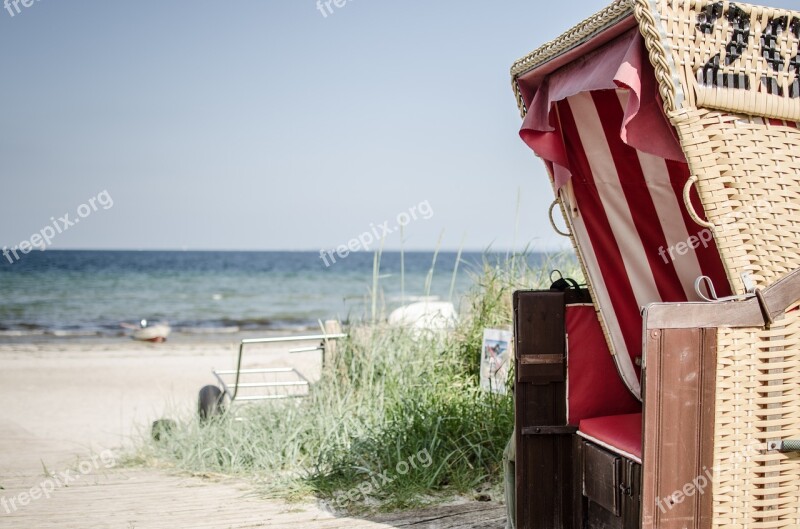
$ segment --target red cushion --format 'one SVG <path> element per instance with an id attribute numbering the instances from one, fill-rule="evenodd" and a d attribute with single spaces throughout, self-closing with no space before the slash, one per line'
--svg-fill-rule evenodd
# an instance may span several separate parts
<path id="1" fill-rule="evenodd" d="M 617 450 L 635 456 L 640 462 L 642 455 L 642 413 L 617 415 L 581 420 L 579 426 L 579 431 L 584 437 L 588 437 Z"/>
<path id="2" fill-rule="evenodd" d="M 641 412 L 641 404 L 630 392 L 619 375 L 605 338 L 593 305 L 568 305 L 566 309 L 566 327 L 568 338 L 568 423 L 579 424 L 583 419 Z"/>

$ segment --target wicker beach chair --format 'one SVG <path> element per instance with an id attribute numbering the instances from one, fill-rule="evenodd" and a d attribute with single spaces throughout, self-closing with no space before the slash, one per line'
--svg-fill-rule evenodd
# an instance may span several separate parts
<path id="1" fill-rule="evenodd" d="M 587 279 L 589 290 L 519 292 L 515 295 L 516 385 L 516 519 L 518 528 L 709 528 L 788 529 L 800 526 L 800 243 L 800 12 L 709 0 L 621 0 L 513 64 L 512 85 L 524 121 L 519 135 L 545 163 L 557 198 L 550 210 L 561 209 L 564 228 L 555 228 L 571 238 Z"/>

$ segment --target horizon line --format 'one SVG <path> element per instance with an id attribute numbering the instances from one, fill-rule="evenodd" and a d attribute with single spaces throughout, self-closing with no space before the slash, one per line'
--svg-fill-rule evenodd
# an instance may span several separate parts
<path id="1" fill-rule="evenodd" d="M 214 252 L 265 253 L 269 252 L 278 253 L 319 253 L 320 249 L 221 249 L 199 248 L 48 248 L 42 251 L 52 252 L 67 251 L 97 251 L 120 252 Z M 439 248 L 438 252 L 456 253 L 460 251 L 464 253 L 548 253 L 573 252 L 571 248 L 525 249 L 514 250 L 510 249 L 500 249 L 486 248 L 482 249 L 464 248 Z M 393 248 L 384 248 L 382 252 L 431 253 L 436 252 L 437 248 L 415 248 L 411 249 Z M 378 250 L 360 250 L 349 253 L 373 254 Z M 35 253 L 39 251 L 35 249 L 29 253 Z"/>

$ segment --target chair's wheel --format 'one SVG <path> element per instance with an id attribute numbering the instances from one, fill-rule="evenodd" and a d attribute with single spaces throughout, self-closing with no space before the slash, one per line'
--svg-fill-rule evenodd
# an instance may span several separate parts
<path id="1" fill-rule="evenodd" d="M 217 386 L 211 385 L 206 385 L 200 390 L 198 400 L 198 412 L 201 420 L 206 420 L 217 415 L 221 415 L 224 411 L 223 401 L 224 395 L 222 391 Z"/>

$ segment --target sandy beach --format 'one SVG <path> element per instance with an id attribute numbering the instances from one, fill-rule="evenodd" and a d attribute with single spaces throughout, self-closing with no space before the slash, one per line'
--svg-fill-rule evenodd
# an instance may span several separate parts
<path id="1" fill-rule="evenodd" d="M 115 463 L 120 454 L 129 449 L 138 435 L 147 435 L 152 420 L 194 412 L 198 391 L 203 385 L 215 383 L 211 370 L 234 368 L 239 335 L 205 341 L 177 341 L 156 345 L 138 343 L 124 339 L 102 342 L 45 342 L 33 344 L 0 344 L 0 396 L 3 403 L 0 414 L 0 527 L 16 528 L 77 527 L 85 528 L 214 527 L 341 527 L 358 528 L 414 526 L 419 527 L 503 527 L 502 509 L 494 504 L 469 504 L 367 520 L 336 517 L 315 502 L 295 504 L 258 499 L 244 482 L 211 476 L 195 477 L 148 469 L 119 468 Z M 249 365 L 261 367 L 294 367 L 312 381 L 320 376 L 320 352 L 289 353 L 286 344 L 253 348 L 245 357 Z"/>
<path id="2" fill-rule="evenodd" d="M 203 385 L 216 383 L 212 369 L 234 369 L 238 344 L 236 340 L 150 344 L 121 339 L 116 343 L 82 343 L 78 344 L 46 343 L 30 345 L 0 345 L 3 368 L 0 377 L 4 406 L 1 415 L 5 435 L 8 431 L 57 444 L 70 450 L 93 447 L 118 449 L 129 445 L 138 428 L 148 428 L 153 420 L 187 413 L 195 408 L 198 391 Z M 289 345 L 253 346 L 247 350 L 245 361 L 250 365 L 260 367 L 295 367 L 312 381 L 320 375 L 320 352 L 288 354 Z M 3 445 L 3 457 L 8 453 Z"/>

